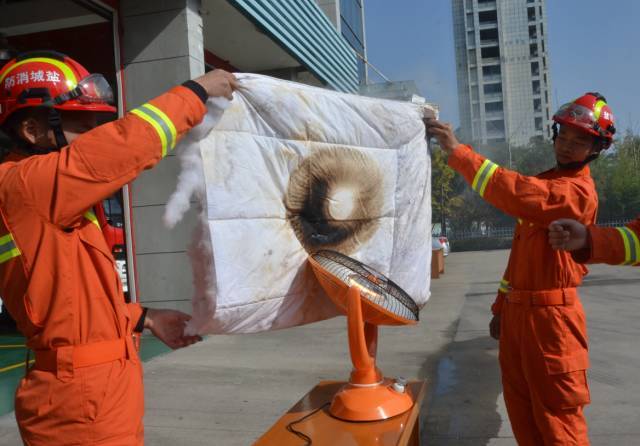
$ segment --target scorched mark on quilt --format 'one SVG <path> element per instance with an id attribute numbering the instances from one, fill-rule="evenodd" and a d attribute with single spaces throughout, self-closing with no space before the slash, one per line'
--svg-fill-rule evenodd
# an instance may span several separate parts
<path id="1" fill-rule="evenodd" d="M 322 249 L 332 249 L 348 254 L 354 251 L 363 243 L 370 239 L 377 229 L 384 199 L 383 194 L 383 177 L 377 162 L 363 152 L 349 148 L 340 147 L 316 150 L 303 160 L 299 166 L 291 175 L 285 198 L 285 206 L 287 210 L 287 218 L 303 247 L 310 253 Z"/>

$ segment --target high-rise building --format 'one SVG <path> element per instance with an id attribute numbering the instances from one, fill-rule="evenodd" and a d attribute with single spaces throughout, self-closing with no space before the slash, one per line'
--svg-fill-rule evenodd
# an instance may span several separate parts
<path id="1" fill-rule="evenodd" d="M 452 5 L 461 131 L 466 139 L 484 143 L 507 142 L 511 145 L 525 145 L 534 137 L 547 137 L 551 135 L 551 84 L 548 55 L 546 9 L 545 0 L 452 0 Z"/>

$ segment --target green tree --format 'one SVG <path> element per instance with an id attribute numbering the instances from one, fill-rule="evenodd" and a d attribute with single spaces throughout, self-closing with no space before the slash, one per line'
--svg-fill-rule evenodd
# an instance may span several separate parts
<path id="1" fill-rule="evenodd" d="M 599 198 L 599 221 L 635 218 L 640 211 L 640 136 L 634 134 L 628 130 L 623 137 L 617 142 L 613 148 L 603 154 L 599 159 L 592 163 L 592 174 L 596 182 Z"/>
<path id="2" fill-rule="evenodd" d="M 521 147 L 512 148 L 512 157 L 515 170 L 524 175 L 532 176 L 543 172 L 555 166 L 556 162 L 553 147 L 553 142 L 539 138 L 532 138 L 528 145 Z"/>
<path id="3" fill-rule="evenodd" d="M 441 231 L 446 234 L 447 223 L 452 216 L 461 205 L 462 201 L 459 195 L 461 187 L 460 183 L 454 170 L 447 165 L 447 155 L 441 150 L 437 148 L 433 150 L 432 161 L 432 222 L 441 224 Z"/>

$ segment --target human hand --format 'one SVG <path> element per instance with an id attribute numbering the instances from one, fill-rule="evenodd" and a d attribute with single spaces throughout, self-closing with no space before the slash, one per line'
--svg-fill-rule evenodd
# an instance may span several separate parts
<path id="1" fill-rule="evenodd" d="M 424 121 L 428 138 L 435 137 L 438 141 L 440 146 L 447 154 L 451 154 L 459 144 L 460 144 L 455 135 L 452 126 L 448 123 L 444 123 L 432 118 L 426 118 Z"/>
<path id="2" fill-rule="evenodd" d="M 588 232 L 586 226 L 575 220 L 571 219 L 560 219 L 550 223 L 549 228 L 548 241 L 552 248 L 560 251 L 561 249 L 571 251 L 582 249 L 588 247 Z"/>
<path id="3" fill-rule="evenodd" d="M 192 316 L 176 310 L 162 309 L 155 309 L 149 308 L 145 317 L 144 327 L 149 329 L 153 334 L 170 348 L 175 349 L 188 346 L 202 340 L 201 336 L 185 336 L 184 331 L 186 322 L 190 320 Z"/>
<path id="4" fill-rule="evenodd" d="M 216 69 L 205 74 L 193 80 L 201 85 L 206 91 L 209 97 L 225 97 L 230 100 L 233 100 L 232 92 L 238 88 L 238 82 L 236 77 L 231 73 L 220 69 Z"/>
<path id="5" fill-rule="evenodd" d="M 490 336 L 495 339 L 499 341 L 500 335 L 500 324 L 501 318 L 500 314 L 496 314 L 498 315 L 494 315 L 489 325 Z"/>

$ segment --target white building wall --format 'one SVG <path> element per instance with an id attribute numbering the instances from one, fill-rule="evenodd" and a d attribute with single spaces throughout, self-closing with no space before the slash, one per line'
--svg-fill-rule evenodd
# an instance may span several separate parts
<path id="1" fill-rule="evenodd" d="M 199 11 L 200 2 L 196 0 L 121 0 L 122 25 L 124 30 L 122 44 L 125 74 L 127 108 L 132 109 L 166 91 L 173 86 L 204 73 L 202 22 Z M 180 168 L 177 158 L 172 152 L 153 169 L 142 173 L 132 185 L 132 205 L 137 273 L 137 290 L 139 299 L 144 305 L 179 309 L 190 312 L 193 289 L 191 268 L 186 252 L 192 230 L 196 223 L 195 212 L 191 212 L 172 230 L 166 229 L 162 222 L 164 208 L 175 186 Z"/>

